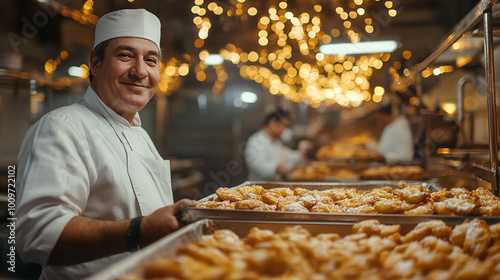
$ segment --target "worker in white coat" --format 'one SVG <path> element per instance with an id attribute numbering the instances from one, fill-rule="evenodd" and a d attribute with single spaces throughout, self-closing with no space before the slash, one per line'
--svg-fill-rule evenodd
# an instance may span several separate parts
<path id="1" fill-rule="evenodd" d="M 195 205 L 194 201 L 184 199 L 174 204 L 170 178 L 169 162 L 162 159 L 141 124 L 141 120 L 138 113 L 152 98 L 159 82 L 160 48 L 160 21 L 156 16 L 143 9 L 118 10 L 103 16 L 97 23 L 94 48 L 90 55 L 91 83 L 82 100 L 72 105 L 57 109 L 45 115 L 27 132 L 18 157 L 18 203 L 16 211 L 16 249 L 25 262 L 40 263 L 42 267 L 41 279 L 82 279 L 100 270 L 135 251 L 182 227 L 176 216 L 184 208 Z"/>
<path id="2" fill-rule="evenodd" d="M 377 111 L 376 118 L 383 128 L 382 134 L 379 139 L 378 148 L 378 153 L 381 159 L 390 165 L 406 165 L 411 164 L 414 156 L 414 141 L 411 128 L 411 124 L 406 116 L 402 114 L 397 115 L 393 113 L 392 106 L 391 104 L 386 104 Z"/>
<path id="3" fill-rule="evenodd" d="M 297 150 L 293 150 L 282 143 L 280 138 L 284 130 L 290 125 L 291 119 L 290 113 L 285 110 L 278 108 L 266 116 L 263 127 L 249 138 L 246 144 L 244 153 L 248 171 L 248 180 L 257 181 L 274 181 L 283 179 L 296 167 L 307 160 L 307 154 L 314 148 L 314 144 L 310 141 L 306 140 L 299 142 Z"/>

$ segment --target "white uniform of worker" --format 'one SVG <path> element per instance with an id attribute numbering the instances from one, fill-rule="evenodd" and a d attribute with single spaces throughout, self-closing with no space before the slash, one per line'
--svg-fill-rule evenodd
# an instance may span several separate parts
<path id="1" fill-rule="evenodd" d="M 411 130 L 411 126 L 408 120 L 405 116 L 398 116 L 397 118 L 385 127 L 379 141 L 378 153 L 385 157 L 386 163 L 391 164 L 398 164 L 411 163 L 414 155 L 414 143 Z"/>
<path id="2" fill-rule="evenodd" d="M 82 100 L 72 105 L 54 110 L 43 117 L 29 130 L 22 145 L 18 161 L 18 202 L 16 214 L 19 218 L 17 222 L 16 248 L 24 261 L 46 264 L 51 251 L 63 229 L 70 219 L 76 216 L 81 216 L 101 220 L 117 221 L 148 215 L 157 209 L 173 203 L 169 162 L 161 158 L 148 135 L 143 128 L 138 113 L 134 118 L 133 125 L 105 105 L 94 91 L 89 87 Z M 80 279 L 100 270 L 129 254 L 125 253 L 73 266 L 44 266 L 41 279 Z"/>
<path id="3" fill-rule="evenodd" d="M 252 135 L 247 141 L 245 149 L 245 158 L 249 174 L 248 175 L 248 180 L 255 181 L 273 181 L 281 179 L 275 172 L 280 163 L 285 162 L 295 167 L 306 160 L 300 151 L 290 149 L 290 148 L 282 144 L 279 139 L 273 140 L 264 130 L 260 130 Z"/>
<path id="4" fill-rule="evenodd" d="M 28 131 L 22 145 L 18 160 L 16 218 L 16 248 L 23 261 L 41 264 L 43 269 L 41 279 L 56 280 L 81 279 L 97 272 L 129 254 L 125 253 L 71 266 L 47 266 L 50 254 L 68 221 L 77 216 L 110 221 L 128 220 L 140 216 L 145 216 L 164 206 L 173 204 L 169 162 L 161 158 L 148 135 L 141 126 L 140 116 L 136 114 L 131 124 L 108 107 L 89 86 L 82 100 L 72 105 L 54 110 L 43 117 Z M 158 18 L 144 9 L 125 9 L 106 14 L 99 19 L 96 28 L 94 47 L 104 41 L 118 37 L 135 37 L 147 39 L 153 42 L 160 48 L 161 24 Z"/>

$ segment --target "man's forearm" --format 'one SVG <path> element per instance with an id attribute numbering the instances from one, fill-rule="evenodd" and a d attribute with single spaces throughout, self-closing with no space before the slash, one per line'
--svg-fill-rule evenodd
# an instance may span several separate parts
<path id="1" fill-rule="evenodd" d="M 126 252 L 126 246 L 125 237 L 130 224 L 130 220 L 118 221 L 104 221 L 91 219 L 77 216 L 70 220 L 63 230 L 55 246 L 52 251 L 48 260 L 48 265 L 70 265 L 80 263 L 97 259 L 115 254 Z"/>

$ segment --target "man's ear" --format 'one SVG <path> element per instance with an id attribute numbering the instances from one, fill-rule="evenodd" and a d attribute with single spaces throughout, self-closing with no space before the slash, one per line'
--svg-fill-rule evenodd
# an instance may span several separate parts
<path id="1" fill-rule="evenodd" d="M 90 71 L 93 76 L 97 76 L 98 71 L 100 66 L 100 62 L 98 58 L 95 53 L 95 50 L 92 50 L 90 53 L 89 63 L 90 65 Z"/>

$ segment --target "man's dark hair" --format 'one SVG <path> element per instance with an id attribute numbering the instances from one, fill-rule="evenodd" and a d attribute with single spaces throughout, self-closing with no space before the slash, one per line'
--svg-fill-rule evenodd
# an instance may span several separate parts
<path id="1" fill-rule="evenodd" d="M 110 39 L 109 39 L 100 43 L 94 48 L 95 54 L 100 64 L 101 63 L 102 63 L 104 59 L 105 49 L 109 43 L 110 41 Z M 89 79 L 91 83 L 93 78 L 94 77 L 91 73 L 90 68 L 89 70 Z"/>
<path id="2" fill-rule="evenodd" d="M 274 110 L 274 111 L 267 115 L 265 119 L 264 124 L 268 124 L 272 119 L 277 120 L 287 119 L 291 119 L 291 114 L 287 111 L 281 108 L 278 108 Z"/>
<path id="3" fill-rule="evenodd" d="M 393 112 L 392 104 L 390 103 L 388 103 L 379 108 L 377 112 L 383 114 L 392 114 Z"/>

